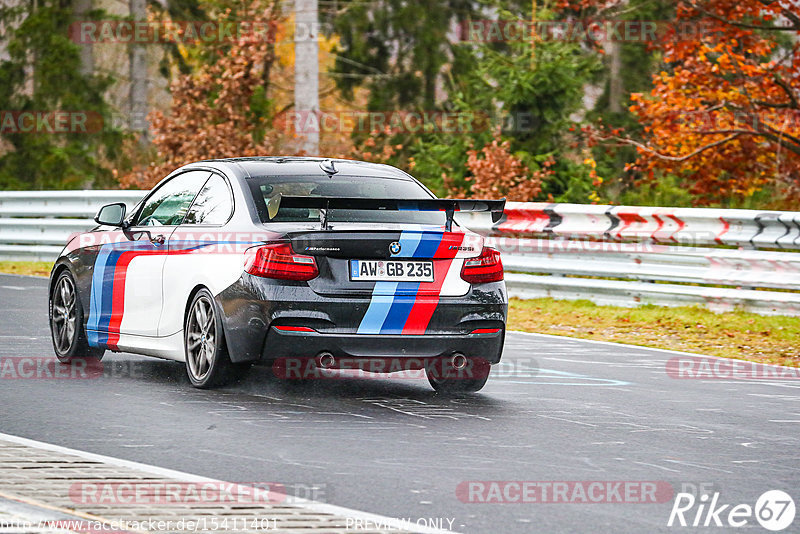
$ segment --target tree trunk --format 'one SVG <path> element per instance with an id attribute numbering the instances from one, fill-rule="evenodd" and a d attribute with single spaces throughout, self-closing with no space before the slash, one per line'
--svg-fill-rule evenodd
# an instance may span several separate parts
<path id="1" fill-rule="evenodd" d="M 8 52 L 8 42 L 7 42 L 9 38 L 6 23 L 0 20 L 0 62 L 6 61 L 10 59 L 10 56 Z M 0 9 L 10 7 L 11 3 L 7 0 L 0 0 Z"/>
<path id="2" fill-rule="evenodd" d="M 22 94 L 32 97 L 35 93 L 36 79 L 36 71 L 35 67 L 37 59 L 36 54 L 30 50 L 26 50 L 26 61 L 24 67 L 25 80 L 22 89 Z M 35 13 L 38 8 L 38 4 L 37 0 L 30 0 L 29 5 L 31 14 Z"/>
<path id="3" fill-rule="evenodd" d="M 144 144 L 148 139 L 148 128 L 147 117 L 148 111 L 147 92 L 148 94 L 146 51 L 144 44 L 134 42 L 130 45 L 129 54 L 130 88 L 129 99 L 129 126 L 132 131 L 140 133 L 140 142 Z M 146 0 L 129 0 L 129 9 L 131 18 L 135 21 L 146 19 Z"/>
<path id="4" fill-rule="evenodd" d="M 609 111 L 612 113 L 622 113 L 622 102 L 624 87 L 623 81 L 621 77 L 622 63 L 621 53 L 622 49 L 621 44 L 617 42 L 609 42 L 608 45 L 610 59 L 609 76 Z"/>
<path id="5" fill-rule="evenodd" d="M 609 73 L 609 111 L 612 113 L 620 113 L 623 111 L 622 106 L 624 87 L 624 83 L 621 75 L 622 67 L 622 43 L 617 41 L 609 40 L 606 44 L 606 50 L 610 58 Z M 622 11 L 628 6 L 628 0 L 621 0 L 618 7 L 618 11 Z"/>
<path id="6" fill-rule="evenodd" d="M 318 7 L 317 0 L 295 0 L 295 103 L 297 132 L 300 143 L 299 148 L 308 155 L 317 155 L 319 150 L 319 127 L 317 115 L 319 111 L 318 48 Z"/>
<path id="7" fill-rule="evenodd" d="M 94 67 L 93 46 L 91 42 L 80 43 L 81 74 L 88 76 L 93 75 Z M 92 0 L 74 0 L 74 21 L 78 22 L 86 19 L 92 8 Z"/>

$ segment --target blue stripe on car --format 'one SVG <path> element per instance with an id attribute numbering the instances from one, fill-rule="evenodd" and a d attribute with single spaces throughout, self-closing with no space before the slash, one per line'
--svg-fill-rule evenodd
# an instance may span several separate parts
<path id="1" fill-rule="evenodd" d="M 87 323 L 87 340 L 89 345 L 95 347 L 100 346 L 99 332 L 102 313 L 103 295 L 107 290 L 105 286 L 105 266 L 112 249 L 111 245 L 103 245 L 100 250 L 95 260 L 91 286 L 90 301 L 90 311 Z"/>
<path id="2" fill-rule="evenodd" d="M 86 327 L 88 345 L 95 347 L 106 346 L 108 341 L 108 332 L 113 310 L 114 283 L 125 284 L 125 279 L 116 280 L 116 267 L 119 259 L 123 253 L 133 251 L 143 251 L 156 250 L 153 244 L 148 240 L 108 243 L 102 246 L 95 260 L 90 295 L 90 309 Z M 200 243 L 196 240 L 175 240 L 170 243 L 170 250 L 175 249 L 180 252 L 184 252 L 196 250 L 209 246 L 224 244 L 251 244 L 251 241 L 209 241 Z M 168 254 L 168 250 L 163 248 L 162 253 Z"/>
<path id="3" fill-rule="evenodd" d="M 375 334 L 380 333 L 383 324 L 391 308 L 394 298 L 394 294 L 398 286 L 398 282 L 384 282 L 376 282 L 373 292 L 373 296 L 364 317 L 363 317 L 358 329 L 358 334 Z"/>
<path id="4" fill-rule="evenodd" d="M 420 283 L 416 282 L 390 282 L 382 281 L 376 282 L 370 304 L 358 328 L 358 334 L 400 334 L 416 301 Z M 438 248 L 443 236 L 442 232 L 409 232 L 403 231 L 400 238 L 401 251 L 394 258 L 432 258 Z"/>

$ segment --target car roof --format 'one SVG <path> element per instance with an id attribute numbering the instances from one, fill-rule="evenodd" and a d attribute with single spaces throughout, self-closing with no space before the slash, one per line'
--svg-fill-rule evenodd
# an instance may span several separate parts
<path id="1" fill-rule="evenodd" d="M 198 165 L 206 165 L 220 168 L 222 170 L 230 170 L 244 178 L 267 176 L 312 176 L 316 175 L 325 176 L 326 174 L 320 164 L 324 162 L 332 162 L 339 175 L 348 176 L 378 177 L 408 180 L 414 180 L 411 176 L 403 171 L 389 165 L 352 160 L 316 157 L 278 156 L 270 157 L 247 157 L 205 160 L 196 162 L 187 166 Z"/>

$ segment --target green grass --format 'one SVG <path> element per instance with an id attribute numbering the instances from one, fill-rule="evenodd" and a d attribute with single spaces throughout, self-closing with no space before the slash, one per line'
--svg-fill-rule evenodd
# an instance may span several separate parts
<path id="1" fill-rule="evenodd" d="M 754 361 L 800 367 L 800 317 L 764 316 L 738 311 L 723 313 L 715 313 L 698 306 L 668 308 L 650 305 L 633 308 L 596 305 L 588 301 L 564 301 L 549 299 L 524 300 L 512 299 L 509 308 L 508 329 L 622 343 Z"/>
<path id="2" fill-rule="evenodd" d="M 4 273 L 39 276 L 49 276 L 51 270 L 53 265 L 51 262 L 16 261 L 15 261 L 0 261 L 0 273 Z"/>

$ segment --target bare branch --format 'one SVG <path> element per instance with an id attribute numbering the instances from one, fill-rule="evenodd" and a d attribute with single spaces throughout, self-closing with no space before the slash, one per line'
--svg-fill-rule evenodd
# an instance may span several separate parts
<path id="1" fill-rule="evenodd" d="M 663 154 L 648 146 L 631 139 L 614 136 L 607 138 L 626 144 L 631 145 L 647 152 L 661 159 L 678 163 L 684 162 L 706 151 L 717 147 L 727 143 L 739 137 L 742 133 L 737 132 L 719 141 L 705 145 L 690 153 L 684 156 L 676 157 Z"/>
<path id="2" fill-rule="evenodd" d="M 784 80 L 776 77 L 775 82 L 778 86 L 782 88 L 789 98 L 790 98 L 793 109 L 800 109 L 800 104 L 798 101 L 797 95 L 795 95 L 793 88 Z"/>
<path id="3" fill-rule="evenodd" d="M 759 106 L 771 108 L 776 109 L 795 109 L 796 105 L 790 102 L 780 103 L 776 103 L 758 100 L 753 100 L 752 103 Z"/>
<path id="4" fill-rule="evenodd" d="M 788 16 L 786 17 L 794 23 L 790 26 L 782 26 L 762 25 L 731 21 L 721 16 L 707 10 L 692 1 L 687 1 L 688 4 L 694 9 L 704 15 L 724 23 L 744 29 L 750 29 L 770 31 L 800 31 L 800 18 L 795 17 L 794 19 Z M 760 1 L 768 5 L 771 2 Z M 782 11 L 786 11 L 784 8 Z"/>
<path id="5" fill-rule="evenodd" d="M 777 143 L 783 147 L 799 155 L 800 155 L 800 139 L 768 126 L 766 127 L 774 132 L 735 129 L 712 130 L 693 132 L 699 135 L 713 135 L 732 134 L 737 136 L 744 135 L 746 136 L 761 137 Z"/>
<path id="6" fill-rule="evenodd" d="M 788 133 L 784 131 L 773 127 L 767 124 L 765 124 L 766 129 L 772 134 L 782 139 L 784 138 L 790 140 L 800 150 L 800 138 L 794 135 Z M 783 146 L 789 147 L 784 144 Z M 800 154 L 800 152 L 797 153 Z"/>
<path id="7" fill-rule="evenodd" d="M 800 31 L 800 17 L 796 13 L 789 9 L 782 7 L 781 10 L 782 15 L 792 22 L 797 31 Z M 759 0 L 763 5 L 768 7 L 776 1 L 774 0 Z"/>

